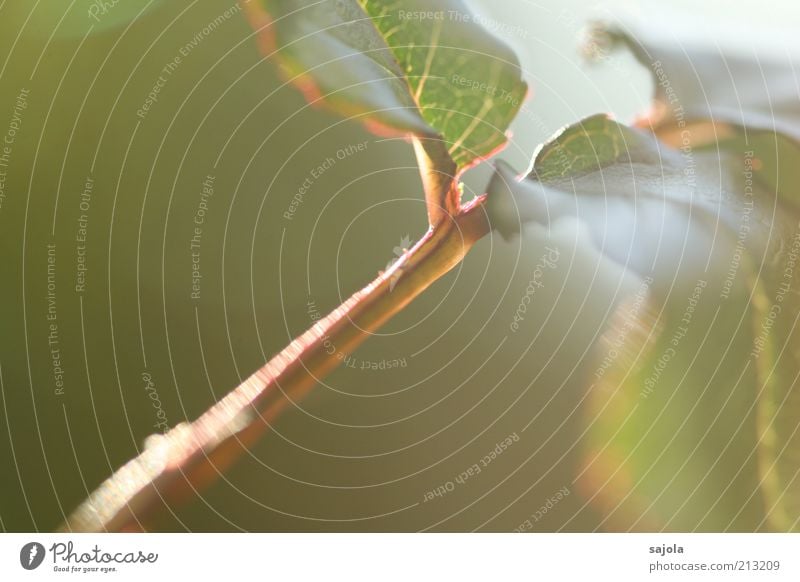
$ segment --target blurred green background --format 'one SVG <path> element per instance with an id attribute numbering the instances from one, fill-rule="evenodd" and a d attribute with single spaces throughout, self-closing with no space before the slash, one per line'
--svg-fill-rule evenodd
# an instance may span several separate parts
<path id="1" fill-rule="evenodd" d="M 2 426 L 0 433 L 0 524 L 4 530 L 50 530 L 113 470 L 138 453 L 147 435 L 197 416 L 311 324 L 315 313 L 325 314 L 384 269 L 404 239 L 416 240 L 427 227 L 413 151 L 403 140 L 374 137 L 358 125 L 308 107 L 296 90 L 284 86 L 273 64 L 261 58 L 250 28 L 231 0 L 180 3 L 126 2 L 92 18 L 92 2 L 76 2 L 66 16 L 63 2 L 11 0 L 0 9 L 0 132 L 12 121 L 20 92 L 28 91 L 11 154 L 0 215 Z M 520 332 L 508 328 L 546 244 L 533 234 L 509 243 L 494 235 L 479 243 L 460 268 L 445 277 L 354 354 L 352 367 L 339 368 L 201 499 L 164 518 L 164 530 L 258 531 L 515 530 L 564 486 L 571 493 L 533 524 L 535 530 L 594 530 L 602 520 L 574 490 L 581 400 L 594 342 L 623 279 L 619 272 L 595 278 L 593 259 L 562 240 L 558 267 L 548 271 Z M 523 171 L 537 144 L 561 126 L 597 111 L 611 111 L 624 121 L 646 108 L 652 90 L 647 73 L 622 54 L 609 66 L 586 68 L 577 53 L 581 27 L 600 6 L 586 1 L 473 3 L 519 53 L 533 94 L 513 127 L 514 139 L 502 157 Z M 443 496 L 425 502 L 426 495 L 473 466 L 511 434 L 520 438 L 475 475 Z M 339 160 L 311 185 L 289 220 L 284 214 L 311 171 L 343 148 L 361 143 L 367 147 Z M 466 176 L 467 191 L 480 193 L 490 169 L 481 167 Z M 78 291 L 79 237 L 85 228 L 85 287 Z M 48 298 L 48 244 L 55 245 L 55 280 Z M 191 244 L 201 203 L 206 204 L 194 260 Z M 53 348 L 63 371 L 63 394 L 55 387 Z M 199 298 L 192 296 L 193 271 L 200 272 Z M 637 3 L 615 2 L 613 10 L 638 10 Z M 51 322 L 56 324 L 57 344 L 49 343 Z M 202 188 L 213 176 L 213 196 Z M 157 86 L 156 101 L 142 109 Z M 379 369 L 395 359 L 404 365 Z"/>

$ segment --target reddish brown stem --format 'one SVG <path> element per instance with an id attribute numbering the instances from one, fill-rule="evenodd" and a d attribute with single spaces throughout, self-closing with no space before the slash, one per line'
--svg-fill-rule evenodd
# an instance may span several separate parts
<path id="1" fill-rule="evenodd" d="M 402 309 L 431 284 L 458 264 L 472 245 L 490 231 L 484 208 L 485 197 L 479 197 L 467 206 L 444 218 L 386 272 L 300 336 L 259 370 L 192 423 L 182 423 L 164 435 L 150 436 L 142 453 L 121 468 L 98 488 L 69 518 L 61 529 L 71 531 L 131 531 L 151 529 L 165 510 L 195 497 L 261 436 L 282 410 L 305 395 L 312 387 L 358 347 L 369 335 Z"/>

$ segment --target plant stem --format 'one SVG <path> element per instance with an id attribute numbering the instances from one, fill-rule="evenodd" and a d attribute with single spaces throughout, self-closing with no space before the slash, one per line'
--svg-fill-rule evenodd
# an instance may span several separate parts
<path id="1" fill-rule="evenodd" d="M 463 208 L 447 214 L 410 250 L 388 270 L 291 343 L 264 366 L 192 423 L 182 423 L 163 435 L 152 436 L 146 441 L 144 451 L 126 464 L 100 486 L 60 527 L 67 531 L 142 531 L 152 528 L 164 512 L 191 499 L 211 483 L 262 435 L 282 410 L 308 393 L 312 387 L 358 347 L 368 336 L 406 306 L 425 289 L 459 263 L 474 243 L 491 231 L 484 208 L 486 197 L 482 195 Z"/>

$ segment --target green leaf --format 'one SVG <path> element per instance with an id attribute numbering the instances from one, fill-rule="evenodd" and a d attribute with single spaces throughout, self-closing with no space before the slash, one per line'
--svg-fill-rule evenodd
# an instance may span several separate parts
<path id="1" fill-rule="evenodd" d="M 506 130 L 519 109 L 526 90 L 517 59 L 509 48 L 482 28 L 460 0 L 421 1 L 323 0 L 263 0 L 272 22 L 267 28 L 272 32 L 273 46 L 288 75 L 312 101 L 321 99 L 339 114 L 358 117 L 381 130 L 413 134 L 425 138 L 440 136 L 458 167 L 463 168 L 493 153 L 506 142 Z"/>
<path id="2" fill-rule="evenodd" d="M 263 3 L 273 21 L 268 27 L 273 33 L 278 56 L 288 76 L 312 102 L 322 99 L 334 110 L 346 116 L 363 116 L 365 120 L 387 129 L 433 136 L 433 131 L 422 118 L 410 93 L 404 74 L 381 36 L 355 0 L 337 1 L 326 0 L 306 1 L 266 0 Z"/>
<path id="3" fill-rule="evenodd" d="M 800 91 L 792 55 L 778 58 L 760 55 L 749 57 L 729 53 L 720 49 L 688 50 L 649 38 L 635 37 L 620 29 L 600 25 L 595 28 L 593 46 L 607 49 L 622 45 L 630 48 L 639 61 L 652 72 L 655 83 L 655 116 L 647 121 L 658 127 L 674 127 L 684 143 L 691 139 L 691 122 L 712 120 L 716 129 L 723 122 L 735 128 L 733 134 L 709 144 L 706 149 L 745 153 L 754 187 L 761 195 L 757 202 L 769 207 L 777 199 L 776 216 L 767 218 L 761 228 L 784 231 L 783 244 L 772 257 L 754 258 L 749 307 L 750 331 L 743 331 L 758 348 L 743 357 L 753 364 L 756 376 L 753 386 L 757 394 L 756 434 L 759 482 L 768 525 L 777 531 L 800 530 L 800 432 L 797 412 L 800 401 L 797 384 L 800 367 L 800 339 L 797 335 L 796 315 L 800 307 L 796 270 L 798 189 L 800 184 Z"/>
<path id="4" fill-rule="evenodd" d="M 620 125 L 603 114 L 586 119 L 559 132 L 538 150 L 530 174 L 519 183 L 509 168 L 501 162 L 487 190 L 489 194 L 488 206 L 494 227 L 506 236 L 514 234 L 526 223 L 537 222 L 546 226 L 559 219 L 572 218 L 583 221 L 600 252 L 642 276 L 655 272 L 674 273 L 679 266 L 685 270 L 706 269 L 707 257 L 685 257 L 686 249 L 709 241 L 708 225 L 722 224 L 738 228 L 737 207 L 729 203 L 739 187 L 743 161 L 733 152 L 699 151 L 687 156 L 662 144 L 649 132 Z M 723 261 L 722 253 L 735 241 L 719 241 L 713 251 Z"/>
<path id="5" fill-rule="evenodd" d="M 601 114 L 568 127 L 539 149 L 530 174 L 518 182 L 510 168 L 501 162 L 488 190 L 490 219 L 506 237 L 530 225 L 548 229 L 566 220 L 580 223 L 597 252 L 638 276 L 640 288 L 618 306 L 603 340 L 596 346 L 596 367 L 591 370 L 585 408 L 586 430 L 578 485 L 586 498 L 603 514 L 603 526 L 609 529 L 728 530 L 797 529 L 800 522 L 800 422 L 796 412 L 800 399 L 796 387 L 800 364 L 798 320 L 800 301 L 800 219 L 790 182 L 771 180 L 773 169 L 799 165 L 800 158 L 792 147 L 775 148 L 785 137 L 764 133 L 752 140 L 729 139 L 705 148 L 677 150 L 667 147 L 648 131 L 626 127 Z"/>
<path id="6" fill-rule="evenodd" d="M 676 146 L 680 147 L 696 141 L 692 123 L 713 121 L 715 129 L 706 147 L 712 150 L 718 148 L 737 151 L 758 150 L 757 178 L 768 193 L 781 195 L 792 204 L 797 204 L 797 192 L 800 181 L 800 166 L 793 164 L 778 165 L 778 159 L 790 160 L 800 158 L 800 86 L 797 81 L 797 73 L 790 56 L 783 60 L 761 55 L 756 58 L 747 58 L 718 49 L 690 50 L 650 38 L 635 37 L 619 28 L 598 23 L 593 28 L 588 45 L 597 57 L 616 47 L 627 47 L 651 74 L 654 82 L 654 113 L 643 123 L 652 124 L 659 133 L 674 130 Z M 724 123 L 731 127 L 732 132 L 720 126 Z"/>
<path id="7" fill-rule="evenodd" d="M 642 138 L 634 131 L 611 121 L 606 115 L 596 115 L 585 119 L 577 125 L 564 128 L 538 149 L 534 156 L 534 164 L 530 176 L 544 183 L 555 181 L 559 178 L 572 178 L 592 172 L 616 163 L 626 162 L 659 163 L 658 149 L 653 142 Z"/>
<path id="8" fill-rule="evenodd" d="M 521 77 L 519 62 L 512 50 L 484 29 L 461 0 L 359 0 L 361 4 L 374 21 L 407 76 L 410 87 L 426 121 L 444 137 L 453 158 L 460 167 L 467 166 L 477 159 L 489 156 L 507 142 L 505 132 L 521 106 L 527 88 Z"/>

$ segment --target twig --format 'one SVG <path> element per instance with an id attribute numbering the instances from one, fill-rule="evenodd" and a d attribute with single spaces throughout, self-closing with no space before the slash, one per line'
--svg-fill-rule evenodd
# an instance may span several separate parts
<path id="1" fill-rule="evenodd" d="M 485 211 L 485 196 L 481 196 L 465 207 L 445 216 L 411 249 L 387 271 L 308 330 L 194 422 L 180 424 L 165 434 L 150 437 L 140 455 L 126 464 L 100 486 L 60 527 L 67 531 L 142 531 L 152 528 L 166 509 L 193 499 L 258 439 L 286 406 L 307 394 L 312 387 L 358 347 L 369 335 L 401 310 L 430 285 L 458 264 L 472 245 L 490 231 Z"/>

